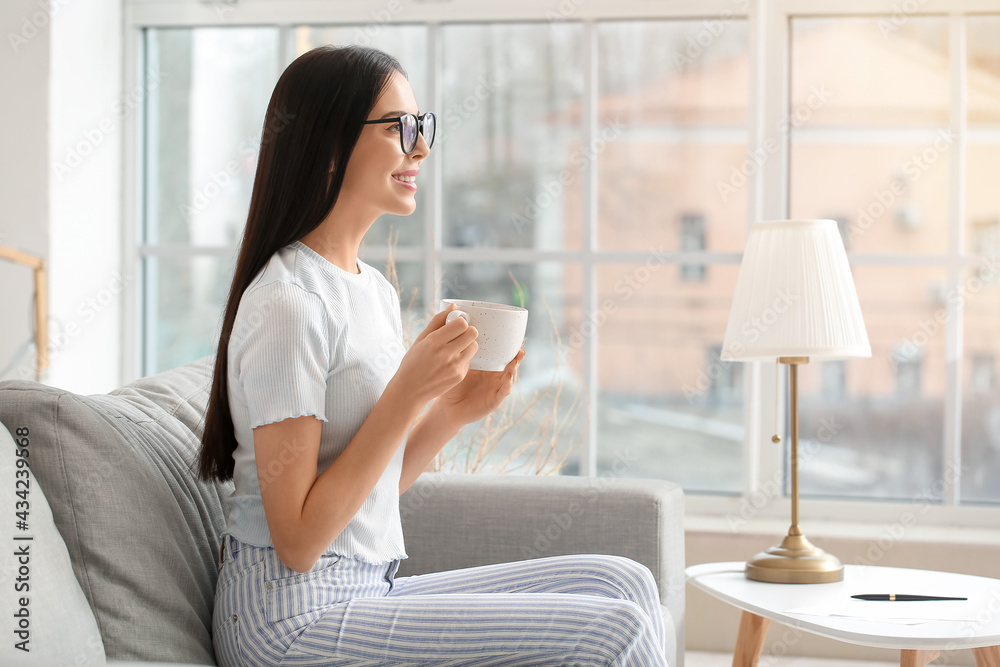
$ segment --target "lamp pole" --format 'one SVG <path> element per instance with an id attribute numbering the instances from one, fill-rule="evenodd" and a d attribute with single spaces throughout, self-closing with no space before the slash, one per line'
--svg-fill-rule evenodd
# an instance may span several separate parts
<path id="1" fill-rule="evenodd" d="M 789 366 L 790 416 L 790 427 L 791 431 L 790 450 L 791 498 L 791 527 L 788 534 L 797 536 L 802 534 L 799 524 L 799 510 L 798 501 L 799 497 L 798 468 L 799 421 L 798 416 L 798 365 L 808 363 L 808 357 L 780 357 L 779 362 Z"/>
<path id="2" fill-rule="evenodd" d="M 790 428 L 791 432 L 789 465 L 791 478 L 791 525 L 787 535 L 780 544 L 756 555 L 746 563 L 745 576 L 752 580 L 776 583 L 827 583 L 843 580 L 843 566 L 837 558 L 812 545 L 799 526 L 798 443 L 799 430 L 798 415 L 798 365 L 808 363 L 808 357 L 779 357 L 778 361 L 789 366 L 790 416 Z"/>

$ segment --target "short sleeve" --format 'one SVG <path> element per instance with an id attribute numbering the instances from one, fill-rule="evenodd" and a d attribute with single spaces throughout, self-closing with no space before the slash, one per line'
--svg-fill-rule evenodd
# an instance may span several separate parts
<path id="1" fill-rule="evenodd" d="M 242 297 L 230 339 L 228 364 L 235 370 L 246 397 L 251 428 L 292 417 L 312 415 L 323 421 L 328 421 L 325 413 L 327 378 L 330 366 L 330 348 L 328 319 L 324 305 L 319 296 L 291 283 L 274 282 L 247 291 Z"/>
<path id="2" fill-rule="evenodd" d="M 389 284 L 390 302 L 390 308 L 396 331 L 397 340 L 402 344 L 403 337 L 402 324 L 402 310 L 400 301 L 396 290 Z"/>

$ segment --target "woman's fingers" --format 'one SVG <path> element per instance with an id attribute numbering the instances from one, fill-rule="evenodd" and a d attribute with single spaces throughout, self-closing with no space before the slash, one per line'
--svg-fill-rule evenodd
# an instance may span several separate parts
<path id="1" fill-rule="evenodd" d="M 420 341 L 431 333 L 441 328 L 445 325 L 447 316 L 450 311 L 456 309 L 457 305 L 452 303 L 444 310 L 435 314 L 428 323 L 424 330 L 420 333 L 414 341 L 414 344 Z"/>
<path id="2" fill-rule="evenodd" d="M 522 348 L 507 365 L 505 368 L 505 376 L 507 388 L 508 395 L 517 379 L 517 373 L 519 365 L 525 354 L 525 352 Z"/>
<path id="3" fill-rule="evenodd" d="M 473 339 L 469 341 L 468 345 L 462 348 L 459 357 L 460 362 L 467 365 L 478 350 L 478 346 L 473 337 Z"/>

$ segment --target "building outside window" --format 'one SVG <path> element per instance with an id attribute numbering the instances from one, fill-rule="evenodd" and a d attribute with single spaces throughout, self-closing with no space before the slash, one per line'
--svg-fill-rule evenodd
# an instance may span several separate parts
<path id="1" fill-rule="evenodd" d="M 996 360 L 993 354 L 974 354 L 971 358 L 970 393 L 982 395 L 989 394 L 995 389 L 996 383 Z"/>
<path id="2" fill-rule="evenodd" d="M 706 246 L 705 242 L 706 228 L 704 216 L 697 214 L 684 214 L 680 221 L 681 240 L 680 249 L 686 252 L 699 252 L 705 250 Z M 706 268 L 704 264 L 682 264 L 681 269 L 681 281 L 699 282 L 705 280 Z"/>

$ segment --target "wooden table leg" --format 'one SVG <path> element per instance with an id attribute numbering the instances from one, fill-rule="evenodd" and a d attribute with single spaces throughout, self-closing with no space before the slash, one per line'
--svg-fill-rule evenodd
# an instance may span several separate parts
<path id="1" fill-rule="evenodd" d="M 977 667 L 1000 667 L 1000 646 L 992 646 L 973 649 Z"/>
<path id="2" fill-rule="evenodd" d="M 757 667 L 769 625 L 770 620 L 746 611 L 742 613 L 732 665 L 734 667 Z"/>
<path id="3" fill-rule="evenodd" d="M 936 650 L 902 650 L 900 663 L 901 667 L 924 667 L 939 656 L 940 652 Z"/>

